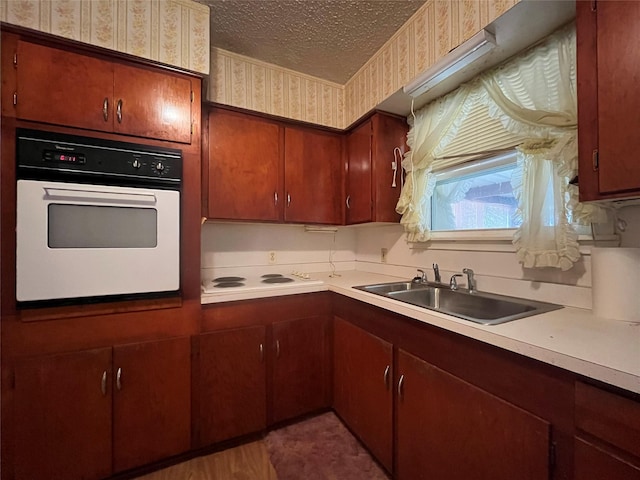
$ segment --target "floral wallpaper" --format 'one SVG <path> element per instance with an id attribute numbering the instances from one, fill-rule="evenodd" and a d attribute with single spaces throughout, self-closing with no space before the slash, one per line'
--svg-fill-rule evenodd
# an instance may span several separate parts
<path id="1" fill-rule="evenodd" d="M 210 52 L 209 47 L 209 8 L 189 0 L 0 0 L 0 21 L 14 24 L 141 57 L 206 74 L 209 73 Z"/>
<path id="2" fill-rule="evenodd" d="M 336 84 L 215 48 L 211 53 L 211 75 L 209 83 L 208 99 L 220 103 L 338 128 L 346 128 L 412 80 L 456 46 L 472 36 L 516 4 L 520 0 L 428 0 L 368 62 L 344 85 Z"/>
<path id="3" fill-rule="evenodd" d="M 337 128 L 343 128 L 344 122 L 344 86 L 330 82 L 213 47 L 211 54 L 211 73 L 209 81 L 208 99 L 215 102 L 258 111 L 266 113 Z"/>

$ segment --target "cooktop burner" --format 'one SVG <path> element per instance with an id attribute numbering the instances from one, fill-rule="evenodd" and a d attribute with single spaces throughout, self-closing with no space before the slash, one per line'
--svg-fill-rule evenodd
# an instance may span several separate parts
<path id="1" fill-rule="evenodd" d="M 220 277 L 213 279 L 213 282 L 241 282 L 247 280 L 243 277 L 235 276 L 226 276 L 224 277 Z"/>
<path id="2" fill-rule="evenodd" d="M 275 277 L 269 277 L 262 279 L 262 283 L 272 284 L 277 283 L 287 283 L 294 282 L 294 279 L 286 277 L 281 276 L 277 276 Z"/>
<path id="3" fill-rule="evenodd" d="M 241 287 L 245 285 L 244 283 L 237 281 L 224 281 L 222 282 L 216 283 L 212 286 L 215 288 L 224 288 Z M 238 278 L 236 277 L 228 277 L 231 278 Z"/>
<path id="4" fill-rule="evenodd" d="M 270 278 L 274 278 L 283 277 L 283 275 L 281 274 L 265 274 L 261 276 L 261 278 L 266 279 Z"/>

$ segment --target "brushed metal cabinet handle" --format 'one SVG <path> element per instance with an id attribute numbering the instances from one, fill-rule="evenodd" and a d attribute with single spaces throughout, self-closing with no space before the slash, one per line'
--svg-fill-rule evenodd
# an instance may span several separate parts
<path id="1" fill-rule="evenodd" d="M 117 369 L 116 378 L 116 387 L 119 392 L 122 388 L 122 369 L 120 368 Z"/>
<path id="2" fill-rule="evenodd" d="M 287 207 L 289 207 L 291 202 L 291 198 L 290 194 L 287 194 Z"/>
<path id="3" fill-rule="evenodd" d="M 263 363 L 264 361 L 264 347 L 262 343 L 259 344 L 260 362 Z"/>
<path id="4" fill-rule="evenodd" d="M 350 209 L 350 195 L 348 195 L 346 199 L 346 205 L 347 209 Z"/>
<path id="5" fill-rule="evenodd" d="M 107 391 L 107 371 L 105 370 L 102 375 L 101 380 L 101 391 L 104 397 L 106 395 Z"/>
<path id="6" fill-rule="evenodd" d="M 103 110 L 102 108 L 103 113 L 103 117 L 105 122 L 108 121 L 108 110 L 109 102 L 107 97 L 105 97 L 103 103 Z"/>
<path id="7" fill-rule="evenodd" d="M 278 193 L 276 192 L 274 192 L 274 205 L 276 205 L 277 207 L 278 201 Z"/>
<path id="8" fill-rule="evenodd" d="M 123 103 L 122 99 L 119 99 L 117 103 L 117 105 L 116 114 L 118 123 L 122 123 L 123 111 L 122 112 L 123 107 Z"/>
<path id="9" fill-rule="evenodd" d="M 280 344 L 279 340 L 276 340 L 276 358 L 280 358 Z"/>
<path id="10" fill-rule="evenodd" d="M 390 365 L 387 365 L 385 369 L 383 377 L 384 381 L 385 389 L 388 389 L 389 387 L 389 381 Z"/>
<path id="11" fill-rule="evenodd" d="M 402 393 L 404 380 L 404 375 L 401 375 L 399 379 L 397 389 L 398 396 L 401 400 L 403 395 Z"/>

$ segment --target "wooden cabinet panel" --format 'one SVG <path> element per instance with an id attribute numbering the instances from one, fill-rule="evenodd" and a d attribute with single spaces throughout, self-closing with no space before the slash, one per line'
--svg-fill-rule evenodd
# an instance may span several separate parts
<path id="1" fill-rule="evenodd" d="M 549 447 L 550 427 L 549 423 L 445 372 L 401 350 L 398 354 L 398 372 L 399 378 L 397 406 L 397 479 L 402 480 L 434 479 L 465 480 L 472 478 L 476 480 L 540 480 L 549 478 Z"/>
<path id="2" fill-rule="evenodd" d="M 18 40 L 17 53 L 17 93 L 16 116 L 21 119 L 87 129 L 96 130 L 191 144 L 192 82 L 188 76 L 102 60 L 91 56 Z"/>
<path id="3" fill-rule="evenodd" d="M 285 127 L 285 202 L 284 219 L 288 222 L 327 224 L 342 224 L 342 137 L 338 134 L 303 128 Z"/>
<path id="4" fill-rule="evenodd" d="M 640 74 L 640 66 L 638 62 L 640 33 L 637 27 L 640 17 L 640 3 L 631 1 L 603 1 L 599 2 L 576 2 L 578 97 L 579 184 L 581 201 L 640 196 L 640 164 L 637 160 L 637 152 L 640 148 L 640 140 L 637 134 L 637 128 L 640 123 L 640 96 L 637 91 L 637 79 Z"/>
<path id="5" fill-rule="evenodd" d="M 113 348 L 114 392 L 113 419 L 113 459 L 115 471 L 121 471 L 187 451 L 190 446 L 190 357 L 191 345 L 188 337 L 175 339 L 119 346 Z"/>
<path id="6" fill-rule="evenodd" d="M 192 87 L 190 79 L 172 73 L 152 71 L 147 69 L 119 64 L 114 64 L 113 107 L 114 131 L 118 133 L 185 143 L 191 143 L 191 97 Z"/>
<path id="7" fill-rule="evenodd" d="M 15 370 L 14 412 L 13 421 L 15 425 L 14 451 L 15 480 L 48 479 L 97 479 L 111 475 L 111 420 L 112 416 L 111 371 L 111 348 L 94 350 L 32 359 L 19 363 Z"/>
<path id="8" fill-rule="evenodd" d="M 216 109 L 212 109 L 209 114 L 208 129 L 209 127 L 208 186 L 206 193 L 208 197 L 208 218 L 243 220 L 259 220 L 276 221 L 282 219 L 283 191 L 281 184 L 281 155 L 279 135 L 280 127 L 275 123 L 249 115 Z"/>
<path id="9" fill-rule="evenodd" d="M 272 422 L 274 423 L 327 407 L 330 402 L 328 342 L 328 322 L 325 316 L 304 318 L 296 320 L 277 322 L 272 325 L 272 352 L 274 356 L 273 363 L 272 392 Z"/>
<path id="10" fill-rule="evenodd" d="M 574 446 L 575 460 L 575 473 L 574 480 L 640 480 L 640 465 L 633 465 L 580 438 L 576 438 Z"/>
<path id="11" fill-rule="evenodd" d="M 112 124 L 113 65 L 109 62 L 91 57 L 27 42 L 19 41 L 17 49 L 18 66 L 17 71 L 17 94 L 16 115 L 22 119 L 97 130 L 111 130 Z M 106 120 L 103 110 L 106 101 L 107 109 Z"/>
<path id="12" fill-rule="evenodd" d="M 392 380 L 393 370 L 393 351 L 390 343 L 376 337 L 340 318 L 334 317 L 334 368 L 333 383 L 334 387 L 333 402 L 334 409 L 388 471 L 392 470 L 393 408 Z"/>
<path id="13" fill-rule="evenodd" d="M 199 446 L 203 447 L 224 440 L 266 429 L 266 391 L 265 344 L 266 327 L 260 325 L 252 327 L 220 331 L 199 336 L 199 413 L 198 418 Z"/>
<path id="14" fill-rule="evenodd" d="M 371 163 L 372 121 L 368 120 L 348 134 L 346 141 L 347 159 L 347 169 L 346 190 L 347 194 L 346 207 L 346 224 L 352 224 L 368 222 L 372 220 L 372 167 Z"/>

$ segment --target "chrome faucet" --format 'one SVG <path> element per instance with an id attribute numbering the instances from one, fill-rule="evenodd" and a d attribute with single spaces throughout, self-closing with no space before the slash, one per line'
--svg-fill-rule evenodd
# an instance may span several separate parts
<path id="1" fill-rule="evenodd" d="M 451 290 L 457 290 L 458 288 L 456 277 L 461 277 L 464 275 L 460 274 L 455 274 L 451 276 L 449 284 Z"/>
<path id="2" fill-rule="evenodd" d="M 437 263 L 433 263 L 434 277 L 435 275 L 434 281 L 438 283 L 441 283 L 441 278 L 438 265 Z"/>
<path id="3" fill-rule="evenodd" d="M 423 283 L 427 283 L 426 271 L 425 273 L 425 271 L 421 269 L 417 269 L 418 272 L 420 272 L 420 282 Z"/>
<path id="4" fill-rule="evenodd" d="M 467 275 L 467 288 L 469 292 L 470 293 L 474 293 L 476 290 L 476 286 L 474 276 L 474 272 L 472 269 L 468 268 L 463 268 L 462 273 Z"/>

